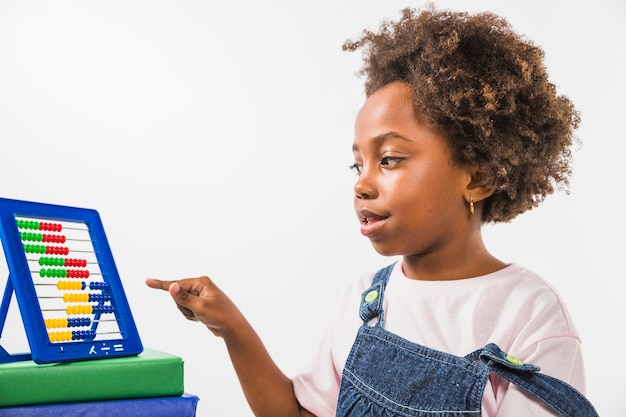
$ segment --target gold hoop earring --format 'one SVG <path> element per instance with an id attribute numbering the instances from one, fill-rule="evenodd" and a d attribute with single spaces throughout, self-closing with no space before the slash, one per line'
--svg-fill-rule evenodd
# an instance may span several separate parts
<path id="1" fill-rule="evenodd" d="M 475 211 L 473 198 L 472 195 L 469 195 L 469 210 L 470 214 L 474 214 Z"/>

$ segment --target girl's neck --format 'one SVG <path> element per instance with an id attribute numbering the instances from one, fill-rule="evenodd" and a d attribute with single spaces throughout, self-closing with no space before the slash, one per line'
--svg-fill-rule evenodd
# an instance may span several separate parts
<path id="1" fill-rule="evenodd" d="M 402 266 L 404 274 L 411 279 L 434 281 L 466 279 L 484 275 L 497 271 L 507 266 L 508 264 L 498 259 L 488 252 L 481 240 L 472 245 L 464 247 L 464 250 L 454 251 L 448 254 L 442 253 L 437 253 L 414 255 L 407 255 L 403 257 Z"/>

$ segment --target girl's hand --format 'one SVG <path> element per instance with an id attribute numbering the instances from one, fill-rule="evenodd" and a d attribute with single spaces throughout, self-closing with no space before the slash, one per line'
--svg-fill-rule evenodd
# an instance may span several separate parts
<path id="1" fill-rule="evenodd" d="M 224 337 L 230 330 L 235 328 L 240 320 L 245 320 L 236 306 L 207 276 L 196 278 L 191 278 L 174 281 L 164 281 L 151 278 L 146 280 L 146 284 L 152 288 L 169 291 L 178 308 L 187 319 L 201 322 L 212 332 L 217 336 Z"/>
<path id="2" fill-rule="evenodd" d="M 149 287 L 168 291 L 176 303 L 178 308 L 187 319 L 201 322 L 217 336 L 221 336 L 225 342 L 232 362 L 246 397 L 251 408 L 256 416 L 290 416 L 315 417 L 300 406 L 294 393 L 292 382 L 275 364 L 257 334 L 231 300 L 208 278 L 204 276 L 174 281 L 163 281 L 156 279 L 147 279 L 146 283 Z"/>

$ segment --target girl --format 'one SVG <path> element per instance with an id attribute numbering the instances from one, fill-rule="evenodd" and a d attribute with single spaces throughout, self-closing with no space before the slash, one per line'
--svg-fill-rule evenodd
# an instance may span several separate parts
<path id="1" fill-rule="evenodd" d="M 353 148 L 355 169 L 354 204 L 361 232 L 381 255 L 402 256 L 402 261 L 356 281 L 344 293 L 309 368 L 291 380 L 277 368 L 259 338 L 241 312 L 208 277 L 174 281 L 147 280 L 148 286 L 169 291 L 184 316 L 204 323 L 216 335 L 223 338 L 249 404 L 256 416 L 460 416 L 471 415 L 502 416 L 595 415 L 593 408 L 580 393 L 585 389 L 580 339 L 561 299 L 544 279 L 519 265 L 506 263 L 491 255 L 482 241 L 481 226 L 487 222 L 506 222 L 533 208 L 558 187 L 567 188 L 570 171 L 570 147 L 579 119 L 573 104 L 548 81 L 541 49 L 513 32 L 505 20 L 488 13 L 474 15 L 430 9 L 422 12 L 406 8 L 397 22 L 383 22 L 378 33 L 365 31 L 358 40 L 345 42 L 344 50 L 363 50 L 366 100 L 356 119 Z"/>

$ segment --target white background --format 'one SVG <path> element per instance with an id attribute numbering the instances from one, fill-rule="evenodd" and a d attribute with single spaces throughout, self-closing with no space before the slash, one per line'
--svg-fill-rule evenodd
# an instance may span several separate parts
<path id="1" fill-rule="evenodd" d="M 423 6 L 422 2 L 358 0 L 323 1 L 75 0 L 0 0 L 0 197 L 93 208 L 100 212 L 144 345 L 178 355 L 185 359 L 185 391 L 199 396 L 198 417 L 250 415 L 221 340 L 196 323 L 186 322 L 166 294 L 144 287 L 145 277 L 171 279 L 208 274 L 235 300 L 259 332 L 278 365 L 291 376 L 308 360 L 336 291 L 359 274 L 391 262 L 377 255 L 360 233 L 352 209 L 351 141 L 353 119 L 363 101 L 360 55 L 341 52 L 341 44 L 367 27 L 375 29 L 383 18 L 397 18 L 404 5 Z M 552 80 L 580 109 L 583 122 L 578 132 L 582 145 L 575 155 L 571 194 L 557 193 L 538 208 L 505 225 L 486 226 L 485 239 L 493 253 L 505 261 L 520 263 L 547 277 L 564 297 L 582 336 L 588 376 L 588 395 L 603 417 L 626 415 L 624 271 L 622 267 L 626 247 L 625 192 L 621 178 L 624 157 L 626 4 L 623 0 L 510 2 L 477 0 L 464 2 L 438 1 L 437 5 L 474 11 L 491 10 L 506 17 L 516 29 L 544 48 Z"/>

